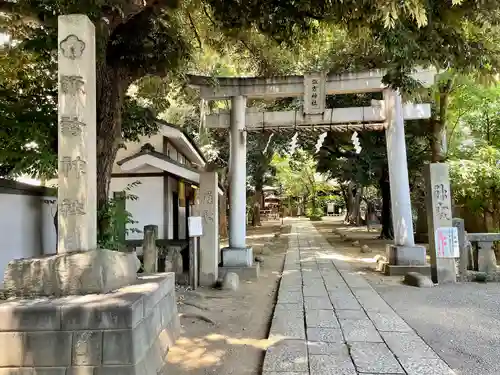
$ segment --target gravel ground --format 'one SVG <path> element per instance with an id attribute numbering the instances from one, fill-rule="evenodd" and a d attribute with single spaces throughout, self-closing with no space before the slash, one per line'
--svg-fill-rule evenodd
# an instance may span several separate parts
<path id="1" fill-rule="evenodd" d="M 437 286 L 433 288 L 426 289 L 380 283 L 373 279 L 372 285 L 379 293 L 395 310 L 459 375 L 500 375 L 500 283 L 483 284 L 473 283 Z"/>

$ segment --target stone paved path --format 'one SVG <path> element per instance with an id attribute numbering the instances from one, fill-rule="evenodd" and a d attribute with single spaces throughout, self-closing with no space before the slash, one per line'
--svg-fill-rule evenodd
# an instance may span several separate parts
<path id="1" fill-rule="evenodd" d="M 448 366 L 394 311 L 367 282 L 364 277 L 351 271 L 349 263 L 334 254 L 334 250 L 309 221 L 295 221 L 292 227 L 286 259 L 269 338 L 283 338 L 266 351 L 262 375 L 383 375 L 396 374 L 419 375 L 450 375 L 455 374 Z"/>

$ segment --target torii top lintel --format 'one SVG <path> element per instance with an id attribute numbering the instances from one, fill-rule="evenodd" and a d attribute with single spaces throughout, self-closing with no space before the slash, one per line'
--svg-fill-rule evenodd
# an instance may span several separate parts
<path id="1" fill-rule="evenodd" d="M 304 76 L 287 76 L 266 78 L 262 77 L 211 77 L 190 75 L 189 78 L 189 86 L 200 89 L 200 94 L 203 99 L 210 100 L 224 99 L 236 96 L 245 96 L 249 98 L 260 98 L 295 97 L 304 95 Z M 383 90 L 387 86 L 381 82 L 386 72 L 385 70 L 372 70 L 367 72 L 336 75 L 332 74 L 325 76 L 325 91 L 326 95 L 368 92 L 378 92 Z M 424 87 L 430 87 L 434 82 L 434 77 L 437 72 L 433 69 L 419 69 L 411 75 L 415 79 L 421 82 Z"/>

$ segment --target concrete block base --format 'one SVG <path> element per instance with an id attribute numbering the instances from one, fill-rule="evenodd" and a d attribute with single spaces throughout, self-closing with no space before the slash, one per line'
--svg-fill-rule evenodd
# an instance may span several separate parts
<path id="1" fill-rule="evenodd" d="M 107 375 L 157 375 L 165 366 L 165 359 L 168 351 L 180 334 L 180 325 L 177 310 L 173 273 L 168 273 L 142 277 L 132 285 L 121 288 L 111 293 L 80 296 L 68 296 L 60 298 L 14 299 L 0 302 L 0 366 L 5 374 L 37 374 L 72 375 L 76 374 Z"/>
<path id="2" fill-rule="evenodd" d="M 222 249 L 221 252 L 222 259 L 222 263 L 224 267 L 252 267 L 253 263 L 253 250 L 251 247 L 243 248 L 231 248 L 227 247 Z"/>
<path id="3" fill-rule="evenodd" d="M 258 279 L 260 270 L 260 264 L 256 262 L 255 264 L 249 267 L 242 267 L 244 266 L 237 267 L 229 267 L 223 266 L 218 268 L 219 278 L 223 279 L 227 272 L 232 272 L 238 275 L 240 280 L 251 280 Z"/>
<path id="4" fill-rule="evenodd" d="M 426 265 L 426 250 L 424 246 L 407 246 L 387 245 L 386 252 L 388 263 L 392 265 Z"/>
<path id="5" fill-rule="evenodd" d="M 4 276 L 4 288 L 7 294 L 21 297 L 79 295 L 97 293 L 107 293 L 133 283 L 137 280 L 137 272 L 140 266 L 140 262 L 135 253 L 127 253 L 102 249 L 97 250 L 61 253 L 47 256 L 13 260 L 7 266 Z"/>
<path id="6" fill-rule="evenodd" d="M 431 269 L 430 265 L 411 265 L 413 266 L 407 265 L 397 265 L 385 264 L 383 271 L 385 275 L 390 276 L 403 276 L 410 272 L 417 272 L 423 275 L 431 277 Z"/>

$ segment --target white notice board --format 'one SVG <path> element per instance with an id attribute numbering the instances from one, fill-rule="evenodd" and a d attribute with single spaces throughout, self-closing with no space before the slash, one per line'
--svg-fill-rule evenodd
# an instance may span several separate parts
<path id="1" fill-rule="evenodd" d="M 203 235 L 202 224 L 202 217 L 191 216 L 189 217 L 188 218 L 188 228 L 189 236 L 192 237 L 199 237 Z"/>
<path id="2" fill-rule="evenodd" d="M 459 247 L 458 232 L 456 227 L 442 227 L 436 229 L 435 236 L 435 241 L 436 247 L 437 257 L 446 258 L 460 258 Z"/>

